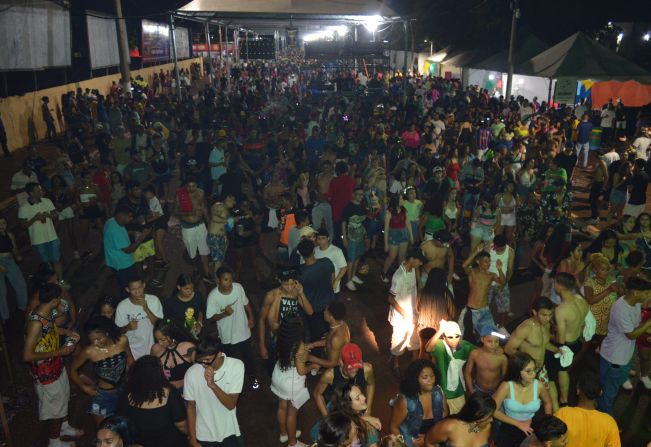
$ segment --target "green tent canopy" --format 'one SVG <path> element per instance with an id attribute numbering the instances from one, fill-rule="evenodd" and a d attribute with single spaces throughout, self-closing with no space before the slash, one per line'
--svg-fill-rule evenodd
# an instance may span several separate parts
<path id="1" fill-rule="evenodd" d="M 533 35 L 529 35 L 515 52 L 514 62 L 516 66 L 526 61 L 544 51 L 549 47 L 546 43 Z M 504 50 L 475 64 L 472 68 L 500 72 L 509 72 L 508 54 L 508 50 Z"/>

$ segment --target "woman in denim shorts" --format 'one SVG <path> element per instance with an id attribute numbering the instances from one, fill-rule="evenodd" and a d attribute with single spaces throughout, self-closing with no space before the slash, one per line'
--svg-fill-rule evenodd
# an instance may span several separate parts
<path id="1" fill-rule="evenodd" d="M 400 263 L 404 260 L 409 244 L 413 244 L 414 238 L 412 233 L 412 229 L 408 222 L 406 210 L 402 205 L 402 195 L 391 197 L 384 219 L 384 243 L 385 251 L 388 255 L 384 263 L 383 269 L 381 277 L 383 282 L 389 283 L 388 271 L 396 259 Z"/>

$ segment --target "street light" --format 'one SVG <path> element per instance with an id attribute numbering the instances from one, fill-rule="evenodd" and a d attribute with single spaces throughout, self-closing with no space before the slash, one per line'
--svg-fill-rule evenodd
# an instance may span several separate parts
<path id="1" fill-rule="evenodd" d="M 649 42 L 651 38 L 651 33 L 648 32 L 646 33 L 642 36 L 642 38 L 645 42 Z"/>
<path id="2" fill-rule="evenodd" d="M 433 54 L 433 41 L 426 39 L 425 38 L 424 43 L 428 43 L 429 41 L 430 45 L 430 58 Z"/>

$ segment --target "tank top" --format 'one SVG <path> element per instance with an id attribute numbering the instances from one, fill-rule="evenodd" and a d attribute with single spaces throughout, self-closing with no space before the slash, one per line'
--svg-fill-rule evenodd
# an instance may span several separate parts
<path id="1" fill-rule="evenodd" d="M 280 323 L 286 316 L 292 316 L 298 314 L 298 300 L 294 298 L 286 297 L 281 297 L 280 302 L 278 320 Z"/>
<path id="2" fill-rule="evenodd" d="M 0 253 L 8 253 L 12 251 L 14 247 L 11 239 L 8 234 L 4 234 L 6 235 L 0 235 Z"/>
<path id="3" fill-rule="evenodd" d="M 45 318 L 33 312 L 29 317 L 29 321 L 38 321 L 41 325 L 41 337 L 37 343 L 35 348 L 35 352 L 44 353 L 57 351 L 60 347 L 60 339 L 58 329 L 54 321 L 55 317 Z M 49 359 L 35 361 L 30 364 L 30 371 L 32 376 L 35 381 L 42 385 L 46 385 L 55 382 L 61 375 L 64 365 L 63 359 L 60 355 Z"/>
<path id="4" fill-rule="evenodd" d="M 490 256 L 490 263 L 489 272 L 493 273 L 499 276 L 498 270 L 496 264 L 499 259 L 502 263 L 502 271 L 506 276 L 510 255 L 510 251 L 508 246 L 504 248 L 504 253 L 498 254 L 493 246 L 489 252 Z"/>
<path id="5" fill-rule="evenodd" d="M 455 203 L 454 205 L 453 203 L 453 208 L 450 208 L 447 204 L 444 210 L 445 216 L 450 220 L 455 220 L 458 212 L 458 208 Z"/>
<path id="6" fill-rule="evenodd" d="M 491 227 L 495 224 L 496 220 L 496 211 L 494 210 L 493 209 L 492 214 L 485 212 L 481 207 L 478 222 L 480 224 L 487 227 Z"/>
<path id="7" fill-rule="evenodd" d="M 176 347 L 173 349 L 166 349 L 164 353 L 159 356 L 167 379 L 173 382 L 183 380 L 186 372 L 192 365 L 192 363 L 188 362 L 178 351 Z M 168 367 L 167 364 L 171 357 L 173 367 Z"/>
<path id="8" fill-rule="evenodd" d="M 332 384 L 328 385 L 325 392 L 326 400 L 329 401 L 332 395 L 332 393 L 338 384 L 345 383 L 349 382 L 359 387 L 362 391 L 366 391 L 367 382 L 364 373 L 364 368 L 359 368 L 356 374 L 352 379 L 348 377 L 343 375 L 340 368 L 342 367 L 338 366 L 333 369 L 333 377 Z"/>
<path id="9" fill-rule="evenodd" d="M 505 205 L 503 197 L 501 195 L 498 204 L 499 209 L 509 207 L 513 209 L 510 213 L 502 212 L 502 217 L 506 216 L 510 216 L 514 214 L 515 212 L 515 208 L 516 204 L 515 199 L 512 195 L 510 203 Z"/>
<path id="10" fill-rule="evenodd" d="M 406 228 L 406 213 L 404 207 L 401 207 L 398 213 L 391 212 L 391 215 L 389 223 L 389 228 L 395 230 L 401 230 Z"/>
<path id="11" fill-rule="evenodd" d="M 503 405 L 506 415 L 518 421 L 526 421 L 532 419 L 535 413 L 540 409 L 541 401 L 538 395 L 538 380 L 534 380 L 532 400 L 525 404 L 523 404 L 515 399 L 515 394 L 512 380 L 508 382 L 510 392 L 508 398 L 504 399 Z"/>
<path id="12" fill-rule="evenodd" d="M 445 222 L 443 218 L 439 216 L 434 216 L 426 212 L 425 217 L 426 217 L 425 224 L 425 232 L 432 235 L 438 231 L 445 228 Z"/>
<path id="13" fill-rule="evenodd" d="M 122 379 L 126 370 L 126 356 L 125 352 L 121 352 L 93 363 L 94 370 L 96 377 L 116 387 L 118 386 Z"/>

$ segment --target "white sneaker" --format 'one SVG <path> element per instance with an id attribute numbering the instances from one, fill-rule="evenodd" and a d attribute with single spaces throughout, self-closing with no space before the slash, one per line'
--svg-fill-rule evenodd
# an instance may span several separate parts
<path id="1" fill-rule="evenodd" d="M 346 283 L 346 287 L 351 291 L 357 291 L 357 287 L 356 287 L 354 282 L 353 281 L 349 281 Z"/>
<path id="2" fill-rule="evenodd" d="M 630 391 L 633 389 L 633 386 L 629 378 L 627 381 L 622 384 L 622 388 L 625 390 Z"/>
<path id="3" fill-rule="evenodd" d="M 290 447 L 310 447 L 310 445 L 304 443 L 298 440 L 297 440 L 296 444 L 295 444 L 291 446 L 287 446 Z"/>
<path id="4" fill-rule="evenodd" d="M 80 429 L 75 428 L 68 424 L 65 423 L 61 425 L 60 436 L 66 437 L 79 438 L 83 436 L 84 435 L 84 431 Z"/>
<path id="5" fill-rule="evenodd" d="M 59 438 L 55 438 L 57 439 L 50 439 L 48 445 L 48 447 L 74 447 L 76 442 L 72 441 L 63 441 Z"/>
<path id="6" fill-rule="evenodd" d="M 361 279 L 356 275 L 354 275 L 352 279 L 352 283 L 353 282 L 356 284 L 364 284 L 364 281 Z"/>
<path id="7" fill-rule="evenodd" d="M 455 281 L 459 281 L 461 278 L 455 273 L 453 273 L 453 278 Z"/>
<path id="8" fill-rule="evenodd" d="M 284 443 L 288 441 L 288 435 L 280 435 L 279 440 L 282 443 Z M 301 431 L 299 430 L 296 431 L 296 435 L 297 439 L 301 434 Z"/>
<path id="9" fill-rule="evenodd" d="M 651 378 L 648 377 L 650 376 L 644 376 L 639 379 L 647 390 L 651 390 Z"/>

